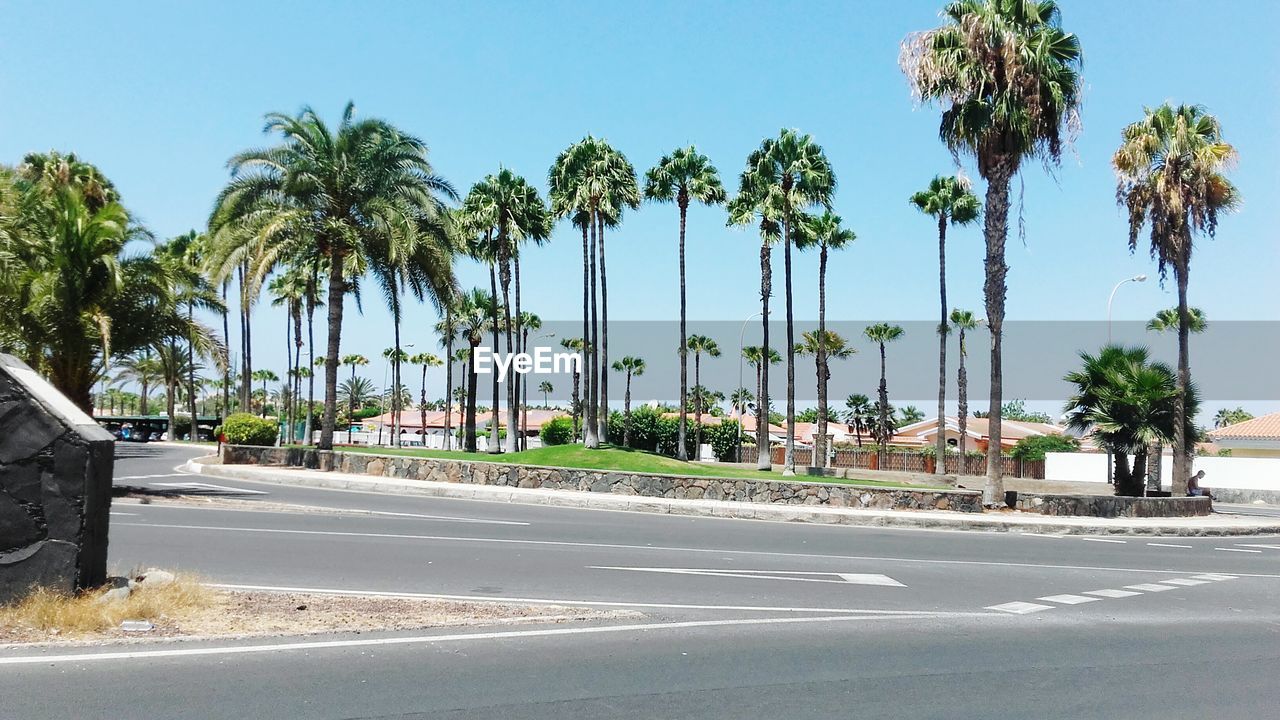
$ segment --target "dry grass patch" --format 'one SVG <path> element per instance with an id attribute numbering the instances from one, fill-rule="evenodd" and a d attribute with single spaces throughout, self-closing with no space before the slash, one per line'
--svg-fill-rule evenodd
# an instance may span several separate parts
<path id="1" fill-rule="evenodd" d="M 195 577 L 179 575 L 173 583 L 151 587 L 141 584 L 125 599 L 103 600 L 106 588 L 74 596 L 40 589 L 14 605 L 0 606 L 0 645 L 36 643 L 86 643 L 125 640 L 238 637 L 419 629 L 435 627 L 636 617 L 637 613 L 553 606 L 435 600 L 431 599 L 220 590 L 203 584 Z M 148 632 L 125 632 L 120 625 L 127 620 L 146 620 L 155 626 Z"/>

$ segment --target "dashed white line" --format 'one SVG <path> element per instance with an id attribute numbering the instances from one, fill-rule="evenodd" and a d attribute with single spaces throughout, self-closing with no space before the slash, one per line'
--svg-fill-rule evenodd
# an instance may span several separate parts
<path id="1" fill-rule="evenodd" d="M 1198 585 L 1209 584 L 1210 581 L 1206 580 L 1183 578 L 1173 578 L 1175 579 L 1162 580 L 1161 583 L 1166 584 L 1170 584 L 1182 586 L 1194 586 Z"/>
<path id="2" fill-rule="evenodd" d="M 1263 551 L 1254 549 L 1234 548 L 1226 548 L 1218 547 L 1214 550 L 1223 551 L 1233 552 L 1248 553 L 1260 553 Z"/>
<path id="3" fill-rule="evenodd" d="M 1037 598 L 1038 600 L 1068 605 L 1073 605 L 1099 601 L 1098 597 L 1087 597 L 1080 595 L 1064 594 L 1054 595 Z"/>
<path id="4" fill-rule="evenodd" d="M 1254 548 L 1273 549 L 1280 550 L 1280 545 L 1268 544 L 1237 544 L 1241 547 L 1250 548 Z"/>
<path id="5" fill-rule="evenodd" d="M 1176 548 L 1189 549 L 1194 547 L 1192 545 L 1164 543 L 1154 542 L 1148 542 L 1147 545 L 1150 546 L 1161 547 Z"/>
<path id="6" fill-rule="evenodd" d="M 1026 602 L 1010 602 L 998 605 L 988 606 L 985 609 L 998 611 L 1013 614 L 1027 614 L 1052 609 L 1052 606 Z"/>
<path id="7" fill-rule="evenodd" d="M 1141 595 L 1143 593 L 1128 590 L 1110 589 L 1100 589 L 1102 590 L 1085 591 L 1084 594 L 1096 596 L 1104 598 L 1121 598 Z"/>
<path id="8" fill-rule="evenodd" d="M 1145 583 L 1139 584 L 1125 586 L 1126 589 L 1139 590 L 1146 592 L 1159 592 L 1176 589 L 1172 586 L 1158 584 L 1154 583 Z"/>
<path id="9" fill-rule="evenodd" d="M 1079 539 L 1086 541 L 1107 543 L 1124 544 L 1128 541 L 1114 539 L 1104 538 L 1083 537 Z"/>
<path id="10" fill-rule="evenodd" d="M 1217 581 L 1221 581 L 1238 579 L 1238 576 L 1213 573 L 1207 573 L 1205 574 L 1193 575 L 1192 578 L 1204 580 Z"/>

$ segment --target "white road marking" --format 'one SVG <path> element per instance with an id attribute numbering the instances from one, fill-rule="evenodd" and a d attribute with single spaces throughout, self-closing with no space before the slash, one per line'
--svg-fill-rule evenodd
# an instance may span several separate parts
<path id="1" fill-rule="evenodd" d="M 1092 595 L 1105 598 L 1121 598 L 1141 595 L 1143 593 L 1126 590 L 1112 589 L 1100 589 L 1102 590 L 1086 591 L 1083 593 L 1086 595 Z"/>
<path id="2" fill-rule="evenodd" d="M 210 491 L 249 495 L 267 495 L 267 492 L 240 488 L 235 488 L 221 485 L 199 482 L 185 482 L 181 483 L 167 482 L 151 482 L 150 485 L 161 487 L 171 487 L 177 489 L 189 489 L 206 492 Z"/>
<path id="3" fill-rule="evenodd" d="M 1237 544 L 1241 547 L 1252 548 L 1275 549 L 1280 550 L 1280 545 L 1268 544 Z"/>
<path id="4" fill-rule="evenodd" d="M 188 476 L 188 474 L 186 473 L 173 472 L 175 473 L 168 473 L 141 475 L 113 477 L 113 480 L 136 480 Z"/>
<path id="5" fill-rule="evenodd" d="M 1010 602 L 1004 604 L 989 606 L 984 609 L 993 610 L 1014 614 L 1026 614 L 1052 609 L 1052 606 L 1025 602 Z"/>
<path id="6" fill-rule="evenodd" d="M 291 651 L 309 651 L 322 649 L 422 644 L 600 634 L 775 624 L 881 620 L 899 619 L 895 617 L 838 615 L 814 617 L 712 620 L 528 630 L 344 640 L 278 643 L 272 644 L 73 654 L 0 657 L 0 665 L 18 665 L 106 661 L 199 656 L 228 655 Z"/>
<path id="7" fill-rule="evenodd" d="M 636 550 L 687 553 L 709 553 L 728 556 L 733 555 L 857 561 L 866 561 L 971 566 L 1012 567 L 1110 572 L 1159 574 L 1200 572 L 1173 568 L 1160 569 L 1069 565 L 970 560 L 950 560 L 904 557 L 843 555 L 667 546 L 523 539 L 515 538 L 486 538 L 408 534 L 370 533 L 289 529 L 210 526 L 151 523 L 117 523 L 116 526 L 129 526 L 145 528 L 178 529 L 249 533 L 291 534 L 317 536 L 362 537 L 471 543 Z M 1280 578 L 1280 574 L 1241 573 L 1251 577 Z"/>
<path id="8" fill-rule="evenodd" d="M 1192 545 L 1180 544 L 1176 544 L 1153 542 L 1148 542 L 1147 545 L 1150 546 L 1162 547 L 1177 548 L 1189 549 L 1194 547 Z"/>
<path id="9" fill-rule="evenodd" d="M 1041 597 L 1036 599 L 1043 601 L 1069 605 L 1073 605 L 1091 602 L 1095 602 L 1100 599 L 1096 597 L 1086 597 L 1081 595 L 1065 594 Z"/>
<path id="10" fill-rule="evenodd" d="M 247 590 L 355 596 L 450 600 L 461 601 L 523 603 L 570 606 L 697 610 L 723 610 L 752 612 L 825 613 L 925 617 L 969 617 L 990 615 L 985 613 L 921 610 L 881 610 L 865 609 L 718 605 L 560 599 L 394 592 L 381 591 L 235 584 L 209 584 L 213 587 L 234 590 Z"/>
<path id="11" fill-rule="evenodd" d="M 108 512 L 110 516 L 136 516 L 138 513 L 119 512 L 115 511 Z"/>
<path id="12" fill-rule="evenodd" d="M 1211 581 L 1205 580 L 1182 578 L 1176 578 L 1172 579 L 1162 580 L 1161 583 L 1183 586 L 1194 586 L 1198 585 L 1209 584 Z"/>
<path id="13" fill-rule="evenodd" d="M 1263 551 L 1254 549 L 1232 548 L 1226 548 L 1218 547 L 1214 550 L 1223 551 L 1233 552 L 1248 553 L 1260 553 Z"/>
<path id="14" fill-rule="evenodd" d="M 1086 541 L 1107 543 L 1124 544 L 1128 541 L 1114 539 L 1104 538 L 1082 537 L 1078 539 Z"/>
<path id="15" fill-rule="evenodd" d="M 782 571 L 760 570 L 715 569 L 601 566 L 588 566 L 588 569 L 627 571 L 749 579 L 758 579 L 829 583 L 870 585 L 896 587 L 907 587 L 904 584 L 888 576 L 880 574 L 848 573 L 816 571 Z"/>
<path id="16" fill-rule="evenodd" d="M 1213 573 L 1208 573 L 1206 574 L 1202 574 L 1190 576 L 1196 579 L 1215 581 L 1234 580 L 1238 576 Z"/>
<path id="17" fill-rule="evenodd" d="M 251 513 L 281 515 L 293 515 L 306 514 L 318 511 L 324 514 L 345 514 L 349 516 L 380 516 L 403 517 L 448 522 L 518 526 L 531 526 L 529 522 L 433 515 L 356 509 L 338 508 L 310 505 L 296 505 L 300 510 L 282 510 L 253 507 L 229 507 L 212 505 L 151 503 L 144 506 L 136 502 L 119 502 L 120 505 L 136 505 L 150 509 L 167 509 Z"/>
<path id="18" fill-rule="evenodd" d="M 1176 589 L 1171 586 L 1152 583 L 1144 583 L 1127 586 L 1124 586 L 1128 589 L 1139 590 L 1146 592 L 1159 592 Z"/>

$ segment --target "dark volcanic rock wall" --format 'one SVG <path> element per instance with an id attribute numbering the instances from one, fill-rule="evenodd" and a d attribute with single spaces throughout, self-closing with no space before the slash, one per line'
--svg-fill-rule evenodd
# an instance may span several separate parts
<path id="1" fill-rule="evenodd" d="M 66 591 L 102 584 L 106 575 L 107 537 L 114 450 L 114 438 L 20 361 L 6 355 L 0 355 L 0 603 L 19 596 L 35 584 Z"/>

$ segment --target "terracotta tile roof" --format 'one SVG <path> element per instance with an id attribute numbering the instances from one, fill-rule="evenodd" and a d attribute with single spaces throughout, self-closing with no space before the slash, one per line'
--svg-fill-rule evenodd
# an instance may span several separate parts
<path id="1" fill-rule="evenodd" d="M 1252 440 L 1275 440 L 1280 441 L 1280 413 L 1272 413 L 1243 422 L 1216 429 L 1208 433 L 1211 438 L 1215 440 L 1231 439 Z"/>

